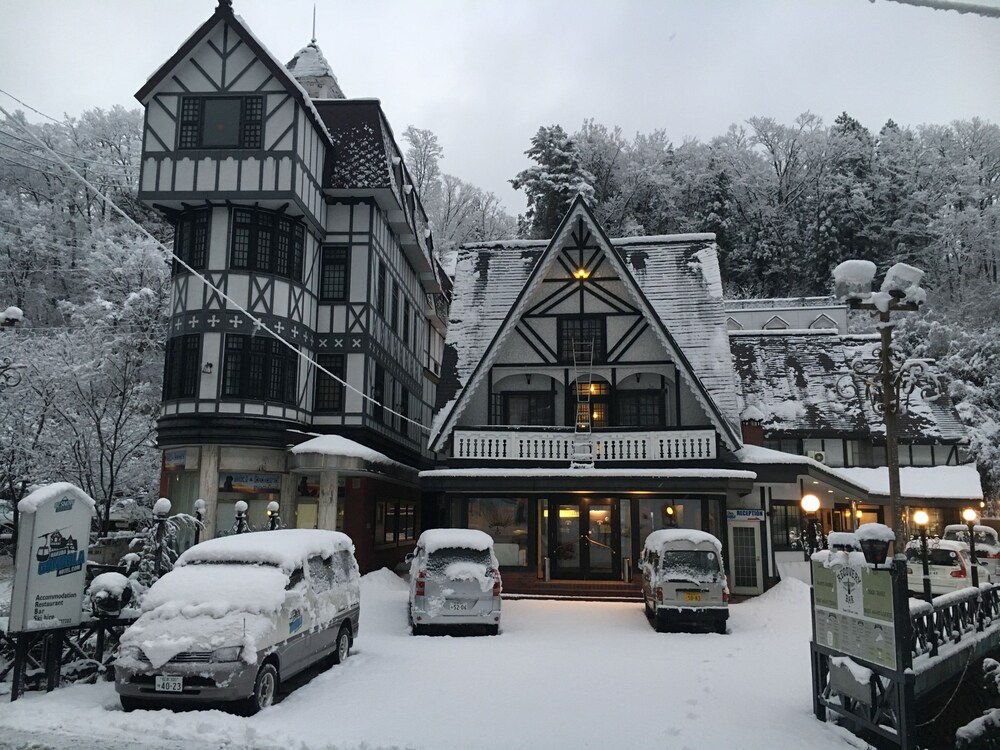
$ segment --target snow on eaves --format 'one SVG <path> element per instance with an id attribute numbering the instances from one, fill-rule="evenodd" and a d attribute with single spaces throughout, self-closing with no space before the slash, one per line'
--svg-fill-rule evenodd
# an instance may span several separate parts
<path id="1" fill-rule="evenodd" d="M 900 467 L 901 496 L 905 498 L 925 498 L 963 500 L 983 500 L 983 493 L 980 475 L 974 464 L 956 466 Z M 870 468 L 852 467 L 850 468 L 829 468 L 830 472 L 867 489 L 868 495 L 889 496 L 888 468 L 884 467 Z"/>
<path id="2" fill-rule="evenodd" d="M 289 452 L 295 454 L 305 454 L 309 453 L 333 456 L 344 456 L 362 459 L 373 463 L 402 468 L 412 468 L 394 460 L 383 454 L 348 438 L 338 435 L 318 435 L 309 440 L 290 448 Z"/>
<path id="3" fill-rule="evenodd" d="M 519 478 L 540 477 L 551 478 L 642 477 L 672 479 L 719 479 L 754 480 L 758 476 L 752 471 L 733 469 L 677 469 L 659 468 L 637 469 L 565 468 L 567 469 L 545 468 L 522 469 L 518 468 L 469 468 L 465 469 L 442 469 L 428 470 L 420 472 L 420 478 L 424 479 L 453 477 L 510 477 Z"/>

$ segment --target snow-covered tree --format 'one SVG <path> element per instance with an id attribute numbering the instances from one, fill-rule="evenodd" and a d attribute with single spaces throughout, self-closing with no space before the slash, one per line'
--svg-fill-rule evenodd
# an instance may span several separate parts
<path id="1" fill-rule="evenodd" d="M 519 221 L 521 234 L 528 237 L 547 238 L 552 236 L 576 195 L 581 194 L 590 200 L 594 194 L 593 183 L 594 177 L 581 166 L 579 149 L 575 141 L 569 137 L 561 126 L 555 125 L 549 127 L 541 126 L 531 140 L 531 146 L 525 153 L 537 164 L 520 172 L 510 183 L 516 189 L 524 189 L 529 207 Z"/>

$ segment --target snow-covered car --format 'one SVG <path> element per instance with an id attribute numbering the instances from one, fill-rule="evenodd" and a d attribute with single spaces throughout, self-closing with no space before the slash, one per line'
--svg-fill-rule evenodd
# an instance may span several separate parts
<path id="1" fill-rule="evenodd" d="M 1000 581 L 1000 538 L 997 531 L 991 527 L 982 525 L 975 525 L 973 529 L 976 557 L 979 564 L 989 570 L 992 578 Z M 964 524 L 952 524 L 945 527 L 943 539 L 968 544 L 970 540 L 968 526 Z"/>
<path id="2" fill-rule="evenodd" d="M 967 545 L 959 542 L 941 539 L 927 539 L 928 572 L 932 595 L 937 596 L 972 586 L 971 572 L 973 563 Z M 918 594 L 923 594 L 922 548 L 921 541 L 917 539 L 908 543 L 905 549 L 907 562 L 908 584 L 909 591 Z M 989 570 L 980 564 L 978 570 L 979 583 L 991 582 Z"/>
<path id="3" fill-rule="evenodd" d="M 156 581 L 143 598 L 140 617 L 124 632 L 115 666 L 116 686 L 124 710 L 223 702 L 241 713 L 252 714 L 272 704 L 279 682 L 325 659 L 337 664 L 346 659 L 358 631 L 360 604 L 360 577 L 351 539 L 342 533 L 322 530 L 291 529 L 248 533 L 210 540 L 190 548 L 178 558 L 175 568 Z"/>
<path id="4" fill-rule="evenodd" d="M 420 634 L 432 626 L 459 627 L 476 626 L 493 635 L 499 632 L 502 584 L 492 538 L 482 531 L 465 529 L 433 529 L 422 532 L 413 553 L 407 557 L 410 563 L 409 619 L 413 634 Z"/>
<path id="5" fill-rule="evenodd" d="M 730 594 L 722 561 L 722 544 L 716 537 L 704 531 L 689 529 L 664 529 L 652 532 L 646 539 L 640 563 L 643 581 L 643 595 L 646 614 L 652 620 L 657 631 L 663 632 L 675 626 L 689 626 L 708 627 L 723 635 L 727 632 L 728 606 Z"/>

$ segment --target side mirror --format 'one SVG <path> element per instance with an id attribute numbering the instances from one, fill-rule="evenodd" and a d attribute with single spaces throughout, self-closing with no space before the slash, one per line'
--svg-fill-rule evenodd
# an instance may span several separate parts
<path id="1" fill-rule="evenodd" d="M 415 556 L 413 552 L 411 552 L 406 554 L 404 558 L 404 562 L 409 563 L 413 560 Z"/>

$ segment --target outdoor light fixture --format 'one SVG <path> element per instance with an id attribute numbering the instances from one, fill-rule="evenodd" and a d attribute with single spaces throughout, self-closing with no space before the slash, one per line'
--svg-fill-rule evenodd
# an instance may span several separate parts
<path id="1" fill-rule="evenodd" d="M 269 521 L 268 530 L 277 530 L 280 526 L 279 504 L 275 501 L 270 501 L 267 506 L 267 514 Z"/>
<path id="2" fill-rule="evenodd" d="M 806 541 L 804 551 L 807 562 L 813 552 L 818 551 L 819 546 L 819 537 L 817 531 L 818 519 L 816 515 L 821 503 L 818 497 L 812 494 L 805 494 L 801 499 L 800 503 L 802 509 L 806 515 L 807 532 L 805 536 Z"/>
<path id="3" fill-rule="evenodd" d="M 978 513 L 974 509 L 970 508 L 963 509 L 962 516 L 963 520 L 968 524 L 974 524 L 978 519 Z"/>
<path id="4" fill-rule="evenodd" d="M 582 267 L 574 272 L 574 277 L 580 280 L 587 279 L 591 273 Z"/>
<path id="5" fill-rule="evenodd" d="M 922 510 L 917 510 L 913 515 L 913 520 L 915 524 L 922 527 L 926 527 L 929 521 L 929 517 L 927 513 Z"/>
<path id="6" fill-rule="evenodd" d="M 197 522 L 195 529 L 195 535 L 194 544 L 198 544 L 200 541 L 200 537 L 203 526 L 203 521 L 206 511 L 206 503 L 204 499 L 200 498 L 195 500 L 193 508 Z"/>
<path id="7" fill-rule="evenodd" d="M 213 362 L 206 362 L 202 368 L 202 374 L 211 374 L 213 371 Z"/>
<path id="8" fill-rule="evenodd" d="M 801 508 L 807 513 L 815 513 L 820 508 L 820 502 L 819 498 L 811 494 L 806 494 L 801 499 Z"/>

